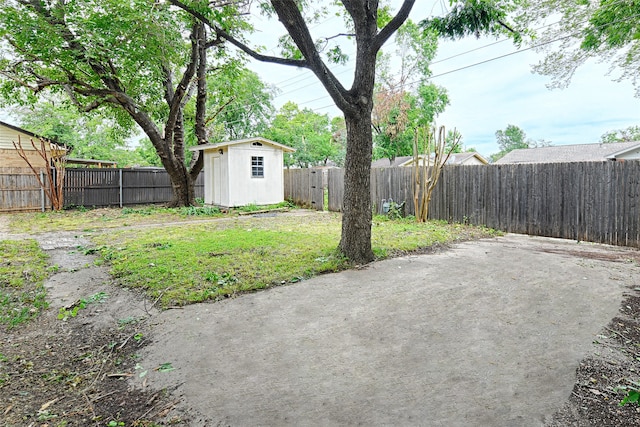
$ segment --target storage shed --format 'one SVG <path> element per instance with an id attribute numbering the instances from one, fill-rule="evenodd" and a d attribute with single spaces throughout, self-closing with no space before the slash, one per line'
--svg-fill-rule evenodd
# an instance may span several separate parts
<path id="1" fill-rule="evenodd" d="M 204 191 L 204 203 L 226 207 L 235 207 L 256 204 L 262 205 L 279 203 L 284 201 L 284 155 L 295 151 L 295 149 L 267 139 L 258 137 L 190 147 L 191 151 L 201 151 L 204 156 L 204 172 L 205 176 Z"/>

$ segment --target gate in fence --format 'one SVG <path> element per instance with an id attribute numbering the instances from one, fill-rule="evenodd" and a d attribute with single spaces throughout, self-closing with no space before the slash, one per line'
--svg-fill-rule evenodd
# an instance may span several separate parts
<path id="1" fill-rule="evenodd" d="M 321 211 L 324 210 L 325 170 L 318 168 L 312 168 L 308 169 L 286 169 L 284 172 L 285 199 L 291 201 L 297 205 Z"/>

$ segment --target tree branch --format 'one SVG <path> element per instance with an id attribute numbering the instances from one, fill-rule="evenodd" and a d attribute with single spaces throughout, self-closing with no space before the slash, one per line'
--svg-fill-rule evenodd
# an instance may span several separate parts
<path id="1" fill-rule="evenodd" d="M 207 83 L 206 77 L 207 69 L 207 52 L 206 31 L 204 23 L 199 23 L 198 34 L 198 65 L 196 77 L 197 88 L 196 101 L 195 128 L 195 132 L 198 145 L 207 144 L 206 123 L 206 115 Z M 192 180 L 196 180 L 204 165 L 204 155 L 199 151 L 195 151 L 193 155 L 189 170 L 190 175 Z"/>
<path id="2" fill-rule="evenodd" d="M 167 0 L 173 5 L 178 7 L 205 24 L 214 31 L 217 37 L 219 37 L 227 41 L 237 48 L 253 58 L 262 62 L 266 62 L 299 67 L 304 68 L 309 68 L 309 65 L 306 60 L 300 60 L 264 55 L 259 53 L 248 46 L 231 35 L 217 24 L 211 21 L 201 13 L 191 8 L 179 0 Z"/>
<path id="3" fill-rule="evenodd" d="M 295 0 L 272 0 L 271 3 L 279 19 L 308 63 L 307 68 L 311 69 L 323 85 L 338 107 L 342 110 L 349 108 L 351 104 L 346 98 L 349 94 L 340 82 L 324 63 L 321 58 L 304 19 Z"/>
<path id="4" fill-rule="evenodd" d="M 395 31 L 406 21 L 413 6 L 414 6 L 415 0 L 404 0 L 400 9 L 394 17 L 376 36 L 371 47 L 376 53 Z"/>
<path id="5" fill-rule="evenodd" d="M 171 98 L 168 102 L 170 110 L 165 127 L 165 140 L 169 142 L 172 141 L 175 126 L 178 121 L 181 112 L 182 101 L 186 94 L 195 73 L 198 62 L 198 55 L 199 41 L 198 36 L 200 23 L 195 23 L 192 28 L 190 37 L 191 41 L 191 47 L 190 60 Z"/>

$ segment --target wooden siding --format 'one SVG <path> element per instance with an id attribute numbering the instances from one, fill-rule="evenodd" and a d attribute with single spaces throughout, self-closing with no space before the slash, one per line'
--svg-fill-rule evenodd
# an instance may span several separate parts
<path id="1" fill-rule="evenodd" d="M 0 168 L 29 168 L 28 164 L 21 158 L 16 150 L 12 148 L 13 149 L 0 149 Z M 35 150 L 29 150 L 25 149 L 25 153 L 33 166 L 37 169 L 44 168 L 46 167 L 44 160 L 39 156 Z"/>
<path id="2" fill-rule="evenodd" d="M 23 146 L 25 148 L 31 147 L 30 140 L 33 136 L 27 133 L 18 131 L 10 128 L 1 124 L 0 125 L 0 149 L 14 150 L 13 141 L 18 142 L 18 137 L 19 135 Z"/>

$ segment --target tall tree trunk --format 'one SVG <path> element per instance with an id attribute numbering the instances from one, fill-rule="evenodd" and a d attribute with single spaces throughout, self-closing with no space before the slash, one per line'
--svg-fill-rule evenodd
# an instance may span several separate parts
<path id="1" fill-rule="evenodd" d="M 171 180 L 173 193 L 173 198 L 169 205 L 173 207 L 184 206 L 191 206 L 195 204 L 195 183 L 188 171 L 186 166 L 184 163 L 180 163 L 172 166 L 173 167 L 165 167 Z"/>
<path id="2" fill-rule="evenodd" d="M 344 167 L 345 171 L 343 209 L 342 232 L 340 244 L 340 250 L 351 260 L 358 263 L 366 263 L 372 261 L 374 257 L 371 245 L 371 224 L 372 216 L 370 184 L 370 176 L 372 153 L 371 112 L 370 108 L 358 109 L 356 114 L 345 114 L 345 121 L 347 129 L 347 152 Z"/>
<path id="3" fill-rule="evenodd" d="M 352 262 L 365 263 L 374 259 L 371 247 L 371 226 L 370 171 L 372 152 L 371 116 L 376 56 L 380 48 L 407 19 L 416 0 L 403 0 L 399 12 L 378 32 L 378 0 L 344 0 L 340 2 L 352 20 L 357 48 L 354 81 L 352 89 L 346 89 L 322 60 L 320 52 L 303 16 L 301 2 L 292 0 L 271 0 L 270 2 L 280 21 L 302 54 L 303 60 L 264 55 L 252 49 L 211 21 L 203 13 L 188 6 L 182 0 L 167 0 L 173 5 L 186 11 L 209 26 L 218 37 L 226 40 L 257 60 L 311 69 L 323 85 L 338 107 L 344 113 L 347 126 L 347 152 L 345 164 L 345 191 L 343 203 L 343 219 L 340 249 Z"/>

